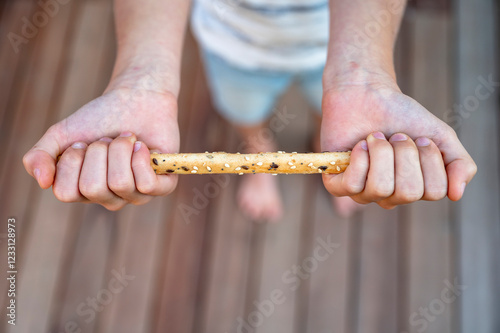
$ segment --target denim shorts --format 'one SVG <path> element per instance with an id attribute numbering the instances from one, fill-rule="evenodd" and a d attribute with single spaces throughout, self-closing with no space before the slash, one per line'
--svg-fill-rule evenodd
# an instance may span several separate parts
<path id="1" fill-rule="evenodd" d="M 238 68 L 213 53 L 203 50 L 202 56 L 213 103 L 218 112 L 229 121 L 237 125 L 250 126 L 261 123 L 268 119 L 278 99 L 289 87 L 296 80 L 301 90 L 308 102 L 321 117 L 322 85 L 322 76 L 324 67 L 302 72 L 294 73 L 288 72 Z"/>

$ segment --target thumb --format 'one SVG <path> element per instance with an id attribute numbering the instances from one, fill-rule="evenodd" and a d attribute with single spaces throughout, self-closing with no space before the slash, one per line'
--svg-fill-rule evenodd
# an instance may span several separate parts
<path id="1" fill-rule="evenodd" d="M 23 157 L 23 163 L 27 172 L 36 179 L 40 187 L 44 189 L 48 188 L 53 184 L 56 170 L 57 156 L 62 152 L 64 148 L 60 133 L 54 125 L 48 129 L 46 133 L 42 137 Z"/>
<path id="2" fill-rule="evenodd" d="M 448 177 L 448 196 L 451 200 L 456 201 L 462 198 L 465 187 L 473 178 L 477 171 L 477 167 L 474 161 L 463 146 L 456 135 L 454 131 L 447 135 L 438 145 L 438 146 L 442 153 Z"/>

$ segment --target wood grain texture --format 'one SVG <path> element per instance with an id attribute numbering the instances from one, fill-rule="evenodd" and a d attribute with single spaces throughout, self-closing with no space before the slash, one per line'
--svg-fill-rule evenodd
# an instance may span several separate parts
<path id="1" fill-rule="evenodd" d="M 436 303 L 441 297 L 441 292 L 446 286 L 445 281 L 453 281 L 455 274 L 452 269 L 453 264 L 450 249 L 453 238 L 450 217 L 448 200 L 443 200 L 439 202 L 419 202 L 406 207 L 408 245 L 408 270 L 407 275 L 410 280 L 407 284 L 407 301 L 408 310 L 403 319 L 409 332 L 417 332 L 425 328 L 426 332 L 453 332 L 452 313 L 455 304 L 448 304 L 443 308 L 435 309 Z M 426 10 L 421 10 L 411 20 L 414 27 L 412 40 L 414 53 L 414 60 L 411 65 L 411 78 L 412 82 L 409 94 L 439 118 L 443 118 L 443 111 L 451 106 L 452 84 L 450 55 L 451 33 L 451 18 L 448 12 L 438 13 Z M 428 320 L 420 314 L 419 309 L 432 307 L 431 313 L 433 320 Z M 439 314 L 434 316 L 436 309 Z"/>
<path id="2" fill-rule="evenodd" d="M 500 258 L 498 248 L 500 241 L 500 229 L 499 150 L 499 86 L 498 21 L 498 1 L 487 0 L 476 3 L 464 0 L 457 0 L 454 12 L 455 21 L 461 23 L 456 26 L 455 38 L 456 62 L 455 102 L 463 105 L 478 97 L 477 93 L 478 85 L 483 85 L 481 92 L 487 91 L 491 93 L 487 98 L 481 98 L 477 111 L 469 106 L 464 117 L 458 115 L 454 124 L 465 147 L 476 162 L 479 172 L 467 188 L 463 200 L 453 206 L 457 219 L 459 233 L 457 248 L 459 265 L 458 272 L 459 282 L 468 286 L 459 300 L 459 327 L 454 331 L 491 333 L 500 331 L 500 319 L 497 312 L 500 307 Z M 493 87 L 489 84 L 484 85 L 485 81 L 493 80 L 498 84 Z"/>
<path id="3" fill-rule="evenodd" d="M 466 118 L 457 118 L 460 137 L 479 165 L 480 171 L 468 188 L 464 200 L 456 204 L 422 202 L 387 212 L 373 205 L 350 219 L 340 219 L 332 208 L 330 195 L 325 191 L 319 175 L 278 177 L 287 212 L 280 224 L 270 225 L 252 222 L 237 209 L 237 193 L 240 177 L 226 175 L 228 182 L 216 182 L 213 177 L 181 177 L 178 189 L 170 196 L 140 207 L 130 206 L 115 214 L 97 206 L 59 203 L 50 191 L 41 191 L 20 165 L 22 156 L 49 127 L 101 93 L 108 81 L 115 53 L 110 0 L 69 2 L 17 55 L 11 55 L 8 43 L 0 45 L 0 96 L 1 134 L 0 207 L 3 216 L 16 216 L 21 223 L 19 234 L 18 326 L 13 329 L 2 323 L 1 332 L 60 332 L 68 322 L 76 322 L 83 332 L 236 332 L 276 289 L 286 291 L 286 302 L 275 306 L 272 314 L 248 332 L 342 333 L 361 332 L 418 332 L 423 326 L 410 322 L 410 316 L 440 297 L 445 280 L 467 284 L 467 290 L 429 323 L 425 332 L 498 332 L 500 327 L 495 311 L 499 308 L 500 262 L 496 249 L 499 241 L 498 87 Z M 493 0 L 471 3 L 459 0 L 451 14 L 428 3 L 421 3 L 407 12 L 396 54 L 399 85 L 440 118 L 455 103 L 463 103 L 468 96 L 474 96 L 480 76 L 498 81 L 497 46 Z M 211 109 L 195 42 L 189 33 L 186 38 L 179 106 L 182 151 L 239 151 L 241 146 L 233 128 Z M 296 117 L 278 134 L 278 150 L 307 152 L 314 127 L 306 104 L 295 87 L 276 106 L 277 111 L 290 110 Z M 136 278 L 88 323 L 74 311 L 88 297 L 94 297 L 109 284 L 115 270 L 123 269 Z M 19 18 L 38 8 L 31 1 L 9 1 L 1 5 L 0 32 L 19 29 Z M 310 263 L 321 240 L 339 245 L 309 273 L 296 281 L 293 269 Z M 194 206 L 196 191 L 220 183 L 218 193 L 186 220 L 179 207 Z M 0 268 L 4 269 L 6 255 L 2 235 L 5 231 L 5 223 L 0 224 Z M 0 280 L 0 305 L 6 302 L 5 280 Z"/>

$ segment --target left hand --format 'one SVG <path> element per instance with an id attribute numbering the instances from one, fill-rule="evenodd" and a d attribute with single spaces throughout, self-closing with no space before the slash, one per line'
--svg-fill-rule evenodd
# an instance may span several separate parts
<path id="1" fill-rule="evenodd" d="M 474 176 L 477 170 L 476 165 L 459 140 L 454 130 L 427 110 L 416 101 L 402 93 L 392 77 L 383 75 L 369 75 L 360 79 L 354 77 L 329 85 L 323 96 L 323 116 L 321 132 L 322 151 L 341 151 L 352 150 L 351 163 L 344 173 L 336 175 L 323 175 L 323 181 L 327 191 L 336 196 L 349 196 L 358 203 L 377 202 L 381 207 L 390 209 L 398 205 L 421 200 L 440 200 L 446 196 L 455 201 L 462 197 L 465 187 Z"/>

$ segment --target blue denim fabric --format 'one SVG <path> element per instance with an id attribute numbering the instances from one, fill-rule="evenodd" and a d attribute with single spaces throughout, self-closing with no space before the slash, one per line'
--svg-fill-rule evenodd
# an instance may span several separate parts
<path id="1" fill-rule="evenodd" d="M 229 121 L 238 125 L 249 126 L 263 122 L 269 117 L 279 97 L 287 90 L 294 80 L 296 80 L 310 105 L 321 115 L 322 81 L 323 67 L 314 70 L 298 73 L 239 68 L 227 62 L 216 55 L 205 50 L 202 54 L 206 74 L 214 105 L 220 114 Z"/>

